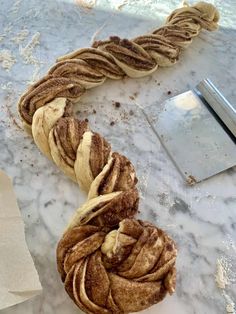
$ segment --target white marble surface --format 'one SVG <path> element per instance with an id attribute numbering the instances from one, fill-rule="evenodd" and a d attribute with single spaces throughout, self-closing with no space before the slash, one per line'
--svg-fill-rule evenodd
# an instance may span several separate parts
<path id="1" fill-rule="evenodd" d="M 230 170 L 193 187 L 187 187 L 167 156 L 157 139 L 147 124 L 137 105 L 145 107 L 154 103 L 158 104 L 169 97 L 168 90 L 173 96 L 192 87 L 200 80 L 206 77 L 211 78 L 231 102 L 236 104 L 235 80 L 236 76 L 236 32 L 235 19 L 236 9 L 235 0 L 222 1 L 218 0 L 214 2 L 219 8 L 222 17 L 220 30 L 213 33 L 203 32 L 182 55 L 179 63 L 173 67 L 160 69 L 152 76 L 137 80 L 125 79 L 118 82 L 107 81 L 103 86 L 90 91 L 82 98 L 78 107 L 78 117 L 88 117 L 93 128 L 105 136 L 112 144 L 114 149 L 126 154 L 132 161 L 136 167 L 139 179 L 139 188 L 142 197 L 139 217 L 150 220 L 166 230 L 175 238 L 179 249 L 177 265 L 178 271 L 177 289 L 175 294 L 144 313 L 209 314 L 226 313 L 226 302 L 222 292 L 215 284 L 216 261 L 220 258 L 231 263 L 235 270 L 236 264 L 236 168 Z M 21 125 L 17 114 L 16 102 L 20 93 L 25 90 L 27 82 L 32 76 L 35 70 L 35 64 L 25 64 L 19 53 L 19 46 L 10 40 L 23 28 L 29 29 L 29 34 L 22 44 L 23 48 L 36 32 L 40 32 L 40 45 L 34 48 L 34 56 L 41 62 L 40 75 L 44 74 L 57 56 L 79 47 L 89 46 L 95 32 L 103 25 L 98 37 L 102 39 L 113 34 L 129 38 L 149 31 L 163 23 L 165 16 L 180 4 L 178 0 L 165 1 L 161 0 L 131 1 L 119 11 L 115 7 L 121 2 L 109 0 L 98 0 L 96 5 L 92 10 L 83 9 L 72 1 L 37 0 L 27 1 L 1 0 L 0 5 L 0 35 L 5 34 L 0 43 L 0 50 L 9 48 L 17 61 L 8 73 L 0 67 L 0 166 L 13 180 L 26 228 L 26 238 L 43 286 L 43 294 L 29 301 L 1 312 L 5 314 L 52 314 L 69 314 L 78 313 L 77 309 L 64 291 L 56 270 L 55 255 L 55 247 L 64 227 L 75 209 L 85 200 L 85 195 L 50 162 L 40 153 L 30 137 L 15 124 Z M 230 274 L 231 280 L 225 291 L 236 303 L 236 275 Z M 113 101 L 119 101 L 122 107 L 115 109 L 113 105 Z M 115 124 L 110 126 L 112 120 Z"/>

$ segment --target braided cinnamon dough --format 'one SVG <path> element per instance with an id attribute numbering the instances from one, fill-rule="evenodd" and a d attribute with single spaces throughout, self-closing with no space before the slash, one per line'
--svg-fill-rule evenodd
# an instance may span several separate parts
<path id="1" fill-rule="evenodd" d="M 83 48 L 59 58 L 56 63 L 42 79 L 28 89 L 21 97 L 18 106 L 19 112 L 26 130 L 32 135 L 38 148 L 50 159 L 69 177 L 88 193 L 88 199 L 84 205 L 77 209 L 58 245 L 57 252 L 58 270 L 65 285 L 65 289 L 73 300 L 84 312 L 94 314 L 123 314 L 142 310 L 162 300 L 167 293 L 172 294 L 175 289 L 176 272 L 175 265 L 177 250 L 174 242 L 161 230 L 149 223 L 133 219 L 137 212 L 139 198 L 136 186 L 137 180 L 134 167 L 130 161 L 124 156 L 112 151 L 110 144 L 99 134 L 90 129 L 87 122 L 76 119 L 73 113 L 73 104 L 89 89 L 104 83 L 106 79 L 120 79 L 126 75 L 135 78 L 146 76 L 155 71 L 160 66 L 171 66 L 177 62 L 181 51 L 189 45 L 202 29 L 212 31 L 218 28 L 219 13 L 213 5 L 202 2 L 192 6 L 187 5 L 174 11 L 167 19 L 166 24 L 152 33 L 129 40 L 113 36 L 108 40 L 95 42 L 91 48 Z"/>

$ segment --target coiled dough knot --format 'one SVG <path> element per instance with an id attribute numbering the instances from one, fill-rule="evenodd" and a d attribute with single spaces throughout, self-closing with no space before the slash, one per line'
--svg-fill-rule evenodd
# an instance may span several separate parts
<path id="1" fill-rule="evenodd" d="M 175 287 L 176 276 L 175 263 L 177 251 L 174 243 L 163 231 L 148 223 L 132 219 L 124 219 L 119 225 L 117 229 L 110 231 L 106 229 L 89 224 L 72 228 L 65 233 L 58 245 L 57 254 L 58 270 L 60 273 L 66 290 L 75 303 L 86 313 L 107 314 L 117 314 L 135 312 L 140 311 L 162 300 L 167 293 L 173 294 Z"/>
<path id="2" fill-rule="evenodd" d="M 182 8 L 176 10 L 168 17 L 165 25 L 148 34 L 129 40 L 113 36 L 108 40 L 94 42 L 92 47 L 79 49 L 58 59 L 56 63 L 43 78 L 29 88 L 21 97 L 18 105 L 19 113 L 26 129 L 32 136 L 39 149 L 50 159 L 69 177 L 88 193 L 88 199 L 75 213 L 58 245 L 57 254 L 58 268 L 68 293 L 77 305 L 84 311 L 91 314 L 119 314 L 140 311 L 162 300 L 167 292 L 171 294 L 175 289 L 175 272 L 176 248 L 174 243 L 163 231 L 148 223 L 133 219 L 138 209 L 139 196 L 136 186 L 137 180 L 134 167 L 127 157 L 112 151 L 110 144 L 99 134 L 91 130 L 87 122 L 78 120 L 73 114 L 73 104 L 89 89 L 104 83 L 106 79 L 120 79 L 126 75 L 137 78 L 151 74 L 160 66 L 171 66 L 177 62 L 181 51 L 189 45 L 202 29 L 212 31 L 218 28 L 219 13 L 213 5 L 202 2 L 192 6 L 186 5 Z"/>

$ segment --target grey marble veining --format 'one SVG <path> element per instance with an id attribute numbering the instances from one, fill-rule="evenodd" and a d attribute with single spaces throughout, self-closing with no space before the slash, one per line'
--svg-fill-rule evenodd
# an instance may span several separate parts
<path id="1" fill-rule="evenodd" d="M 213 2 L 218 6 L 221 13 L 220 31 L 211 33 L 203 32 L 181 56 L 179 63 L 170 68 L 160 68 L 151 76 L 136 80 L 107 81 L 104 85 L 89 91 L 81 100 L 76 109 L 78 117 L 89 119 L 91 127 L 102 134 L 111 142 L 113 149 L 125 154 L 131 159 L 137 170 L 141 200 L 139 217 L 149 220 L 168 231 L 176 240 L 179 250 L 177 263 L 178 275 L 176 294 L 144 313 L 209 314 L 227 313 L 225 299 L 215 282 L 216 261 L 223 256 L 230 256 L 235 262 L 236 256 L 233 245 L 236 241 L 236 168 L 231 169 L 193 187 L 186 186 L 147 123 L 138 106 L 146 107 L 156 102 L 158 111 L 158 104 L 172 95 L 176 95 L 192 87 L 205 77 L 210 77 L 232 103 L 236 105 L 235 83 L 236 75 L 236 29 L 234 21 L 236 12 L 235 0 L 222 1 L 218 0 Z M 40 77 L 53 64 L 57 56 L 78 48 L 89 46 L 94 35 L 99 28 L 103 27 L 97 38 L 102 39 L 114 34 L 130 38 L 147 32 L 161 25 L 168 14 L 179 5 L 179 1 L 142 1 L 132 0 L 119 11 L 116 7 L 119 1 L 103 0 L 97 1 L 96 6 L 90 10 L 81 8 L 73 1 L 25 1 L 4 1 L 0 2 L 0 35 L 7 34 L 0 42 L 0 50 L 5 49 L 11 50 L 16 62 L 8 73 L 0 67 L 0 166 L 12 179 L 25 224 L 27 242 L 39 274 L 43 287 L 43 294 L 23 304 L 2 311 L 3 314 L 52 314 L 69 314 L 78 313 L 77 309 L 64 291 L 56 270 L 55 255 L 56 244 L 74 210 L 84 202 L 86 196 L 49 161 L 40 153 L 30 137 L 23 131 L 17 113 L 16 103 L 20 93 L 25 90 L 27 82 L 32 76 L 36 65 L 24 63 L 19 53 L 19 46 L 10 40 L 21 30 L 25 28 L 29 30 L 29 34 L 21 46 L 25 46 L 36 32 L 40 32 L 40 45 L 35 47 L 33 53 L 40 62 Z M 227 294 L 236 302 L 236 285 L 234 280 L 226 289 Z M 115 101 L 120 101 L 120 109 L 114 106 Z"/>

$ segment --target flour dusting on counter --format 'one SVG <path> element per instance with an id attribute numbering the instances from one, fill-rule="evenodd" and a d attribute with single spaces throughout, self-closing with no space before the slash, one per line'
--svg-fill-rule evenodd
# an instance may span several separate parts
<path id="1" fill-rule="evenodd" d="M 13 83 L 10 81 L 4 84 L 4 83 L 1 84 L 1 88 L 2 90 L 11 91 L 13 88 Z"/>
<path id="2" fill-rule="evenodd" d="M 25 47 L 19 46 L 19 52 L 25 64 L 30 64 L 34 65 L 34 71 L 31 78 L 27 83 L 30 85 L 34 83 L 39 79 L 39 75 L 41 66 L 41 62 L 40 61 L 33 53 L 36 47 L 40 45 L 40 33 L 38 32 L 36 32 L 32 37 Z"/>
<path id="3" fill-rule="evenodd" d="M 221 259 L 217 259 L 217 269 L 215 277 L 216 285 L 217 283 L 218 288 L 223 289 L 229 284 L 229 281 L 226 270 L 223 265 L 224 265 L 222 257 Z"/>
<path id="4" fill-rule="evenodd" d="M 16 36 L 11 39 L 11 42 L 12 40 L 15 44 L 19 44 L 24 41 L 29 34 L 29 30 L 28 29 L 24 29 L 22 30 L 18 33 L 17 34 Z"/>
<path id="5" fill-rule="evenodd" d="M 22 0 L 16 0 L 9 12 L 15 14 L 13 15 L 17 14 L 20 8 L 20 7 Z"/>
<path id="6" fill-rule="evenodd" d="M 1 65 L 4 70 L 9 71 L 16 62 L 16 60 L 12 54 L 13 53 L 9 50 L 5 49 L 1 50 L 0 51 L 0 61 Z"/>
<path id="7" fill-rule="evenodd" d="M 226 303 L 226 313 L 236 314 L 234 313 L 236 313 L 235 310 L 235 304 L 228 294 L 227 295 L 225 291 L 222 292 L 224 293 L 222 293 L 225 299 Z"/>
<path id="8" fill-rule="evenodd" d="M 26 64 L 38 64 L 39 61 L 36 58 L 33 54 L 33 52 L 36 46 L 40 44 L 39 37 L 40 39 L 40 33 L 38 32 L 36 32 L 32 37 L 30 41 L 29 41 L 25 47 L 20 46 L 19 49 L 20 55 L 21 55 L 23 59 Z"/>
<path id="9" fill-rule="evenodd" d="M 225 300 L 226 306 L 226 313 L 236 314 L 235 313 L 235 303 L 232 299 L 228 293 L 230 293 L 230 289 L 231 285 L 236 283 L 236 246 L 231 237 L 230 238 L 229 235 L 227 240 L 224 244 L 228 254 L 227 256 L 224 256 L 219 259 L 217 259 L 215 280 L 218 288 L 222 290 L 222 294 Z M 227 292 L 226 294 L 226 287 L 228 291 Z"/>

